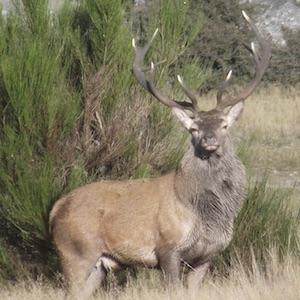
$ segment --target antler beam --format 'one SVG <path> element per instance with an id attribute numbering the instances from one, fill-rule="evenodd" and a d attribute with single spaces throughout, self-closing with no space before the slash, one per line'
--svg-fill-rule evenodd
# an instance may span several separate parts
<path id="1" fill-rule="evenodd" d="M 145 68 L 142 68 L 142 64 L 149 49 L 156 35 L 157 35 L 158 30 L 157 28 L 152 37 L 146 44 L 142 49 L 136 46 L 135 38 L 132 41 L 132 45 L 135 51 L 135 55 L 133 67 L 133 72 L 136 78 L 141 85 L 150 93 L 161 102 L 166 105 L 170 107 L 176 107 L 182 109 L 188 109 L 192 111 L 196 111 L 195 110 L 192 103 L 186 102 L 176 101 L 161 94 L 156 87 L 154 82 L 155 72 L 155 68 L 159 63 L 155 64 L 151 62 L 150 73 L 150 80 L 148 81 L 144 73 Z"/>
<path id="2" fill-rule="evenodd" d="M 216 110 L 223 111 L 225 107 L 232 106 L 237 103 L 244 100 L 250 96 L 260 82 L 263 75 L 269 63 L 271 56 L 271 37 L 264 39 L 253 22 L 247 14 L 243 10 L 242 12 L 243 16 L 249 24 L 255 35 L 261 48 L 261 57 L 259 58 L 253 43 L 251 43 L 251 47 L 245 46 L 249 52 L 253 55 L 256 66 L 256 72 L 254 77 L 241 93 L 235 96 L 229 95 L 223 99 L 222 97 L 228 85 L 232 72 L 230 71 L 227 76 L 225 80 L 222 84 L 217 94 L 217 103 Z"/>

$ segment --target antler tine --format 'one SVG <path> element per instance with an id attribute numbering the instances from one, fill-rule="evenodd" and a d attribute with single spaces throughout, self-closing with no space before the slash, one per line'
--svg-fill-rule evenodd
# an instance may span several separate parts
<path id="1" fill-rule="evenodd" d="M 138 48 L 136 45 L 135 39 L 132 39 L 132 45 L 133 47 L 135 52 L 135 56 L 133 66 L 133 72 L 136 78 L 141 85 L 147 90 L 151 93 L 151 91 L 149 91 L 149 86 L 144 74 L 141 68 L 142 63 L 144 60 L 145 56 L 150 48 L 150 47 L 158 32 L 158 28 L 157 28 L 151 38 L 146 44 L 143 48 Z"/>
<path id="2" fill-rule="evenodd" d="M 255 25 L 248 15 L 243 11 L 242 12 L 243 16 L 249 24 L 255 35 L 261 48 L 261 57 L 258 56 L 253 43 L 251 43 L 251 47 L 245 45 L 248 51 L 253 55 L 256 66 L 256 72 L 254 77 L 244 89 L 241 93 L 236 96 L 229 95 L 224 99 L 222 99 L 222 96 L 227 87 L 229 78 L 224 81 L 219 90 L 217 94 L 217 103 L 216 110 L 222 111 L 225 107 L 232 106 L 237 103 L 244 100 L 250 96 L 260 82 L 263 75 L 267 67 L 271 57 L 271 37 L 264 39 Z"/>
<path id="3" fill-rule="evenodd" d="M 188 109 L 194 112 L 192 104 L 186 102 L 176 101 L 167 97 L 163 96 L 158 90 L 154 82 L 154 78 L 155 68 L 158 64 L 151 63 L 150 74 L 150 81 L 147 80 L 141 66 L 148 51 L 159 29 L 156 29 L 152 37 L 146 44 L 142 49 L 137 47 L 134 38 L 132 41 L 132 45 L 135 51 L 135 56 L 133 66 L 133 72 L 136 78 L 141 85 L 150 93 L 161 102 L 165 105 L 172 107 L 176 107 L 182 109 Z"/>
<path id="4" fill-rule="evenodd" d="M 221 105 L 222 101 L 222 96 L 224 92 L 225 92 L 232 75 L 232 70 L 230 70 L 227 75 L 226 78 L 223 82 L 217 93 L 217 104 Z"/>
<path id="5" fill-rule="evenodd" d="M 200 110 L 199 106 L 198 105 L 198 101 L 195 95 L 192 94 L 192 93 L 187 87 L 184 83 L 182 78 L 179 74 L 177 77 L 177 78 L 180 85 L 187 97 L 192 101 L 192 105 L 195 112 L 199 112 Z"/>
<path id="6" fill-rule="evenodd" d="M 151 65 L 150 76 L 150 81 L 148 82 L 151 92 L 151 94 L 157 98 L 161 103 L 170 107 L 176 107 L 182 109 L 187 109 L 192 111 L 193 113 L 194 111 L 194 110 L 191 103 L 178 101 L 173 100 L 161 94 L 156 87 L 155 83 L 154 82 L 155 69 L 155 65 L 152 61 Z"/>

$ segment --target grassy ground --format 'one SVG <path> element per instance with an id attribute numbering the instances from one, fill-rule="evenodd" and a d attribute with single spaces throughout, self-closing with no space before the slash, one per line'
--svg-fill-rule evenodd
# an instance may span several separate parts
<path id="1" fill-rule="evenodd" d="M 243 116 L 236 125 L 233 134 L 236 148 L 246 152 L 246 162 L 249 177 L 257 179 L 265 172 L 266 168 L 270 169 L 269 184 L 276 188 L 287 188 L 294 187 L 293 203 L 298 205 L 300 198 L 300 173 L 299 169 L 300 163 L 299 149 L 300 143 L 300 129 L 298 125 L 300 121 L 300 96 L 298 90 L 283 91 L 276 87 L 256 92 L 253 97 L 247 100 Z M 275 254 L 271 254 L 269 263 L 263 275 L 254 261 L 251 272 L 247 272 L 241 264 L 237 264 L 233 269 L 228 278 L 222 278 L 208 275 L 200 291 L 189 291 L 181 287 L 170 293 L 163 289 L 159 274 L 155 271 L 144 271 L 135 279 L 129 280 L 126 287 L 122 288 L 112 285 L 106 292 L 96 295 L 94 299 L 200 299 L 220 299 L 224 300 L 231 299 L 300 299 L 299 289 L 300 283 L 300 264 L 298 258 L 288 257 L 283 261 L 279 262 Z M 4 300 L 11 299 L 17 300 L 54 299 L 63 299 L 65 293 L 59 288 L 55 288 L 42 280 L 38 282 L 22 283 L 0 289 L 0 298 Z M 211 104 L 213 94 L 203 100 L 206 106 Z"/>
<path id="2" fill-rule="evenodd" d="M 299 125 L 300 119 L 300 94 L 298 89 L 283 90 L 276 86 L 271 88 L 259 91 L 253 97 L 246 101 L 244 114 L 238 125 L 235 129 L 234 135 L 239 145 L 245 144 L 249 145 L 248 150 L 248 157 L 247 168 L 248 172 L 252 178 L 260 177 L 267 169 L 268 173 L 268 184 L 275 188 L 294 188 L 294 194 L 292 198 L 298 204 L 300 199 L 300 157 L 299 153 L 300 145 L 300 129 Z"/>
<path id="3" fill-rule="evenodd" d="M 300 143 L 300 129 L 299 125 L 300 119 L 300 96 L 299 91 L 295 90 L 289 91 L 283 91 L 276 87 L 271 88 L 260 92 L 246 102 L 246 106 L 243 118 L 240 123 L 239 132 L 245 142 L 248 137 L 253 138 L 253 143 L 251 146 L 253 153 L 251 163 L 254 167 L 268 166 L 271 170 L 284 171 L 293 171 L 297 170 L 300 163 L 299 149 Z"/>
<path id="4" fill-rule="evenodd" d="M 267 276 L 260 274 L 259 271 L 255 270 L 257 266 L 253 263 L 254 275 L 249 276 L 241 265 L 236 267 L 228 278 L 217 278 L 207 277 L 200 290 L 188 290 L 183 287 L 179 287 L 171 291 L 167 291 L 162 287 L 159 274 L 154 271 L 142 272 L 141 276 L 136 280 L 129 281 L 126 286 L 122 288 L 114 286 L 107 291 L 102 291 L 95 295 L 94 299 L 101 299 L 110 300 L 114 299 L 135 300 L 156 300 L 175 299 L 173 300 L 186 299 L 195 300 L 200 298 L 204 300 L 220 299 L 225 300 L 241 299 L 254 300 L 265 300 L 269 299 L 278 300 L 294 300 L 299 299 L 300 295 L 299 289 L 300 283 L 300 266 L 298 261 L 290 257 L 286 259 L 283 263 L 279 263 L 274 255 L 267 266 Z M 36 300 L 40 299 L 51 300 L 57 300 L 64 299 L 64 294 L 61 289 L 55 288 L 42 282 L 36 283 L 19 284 L 2 290 L 1 295 L 1 300 Z"/>

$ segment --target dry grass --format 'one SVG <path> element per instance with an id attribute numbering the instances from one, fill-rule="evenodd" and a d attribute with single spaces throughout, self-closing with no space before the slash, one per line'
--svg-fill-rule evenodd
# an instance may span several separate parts
<path id="1" fill-rule="evenodd" d="M 168 292 L 162 286 L 157 272 L 153 271 L 146 271 L 141 273 L 137 280 L 130 280 L 125 288 L 112 287 L 107 291 L 100 291 L 93 299 L 99 299 L 110 300 L 114 299 L 135 300 L 160 300 L 171 299 L 177 300 L 186 299 L 195 300 L 200 298 L 204 300 L 220 299 L 225 300 L 242 299 L 253 300 L 264 300 L 268 299 L 279 300 L 283 299 L 288 300 L 299 299 L 300 295 L 299 289 L 300 283 L 300 266 L 299 261 L 290 257 L 286 259 L 283 263 L 279 263 L 274 255 L 270 261 L 265 274 L 261 274 L 258 270 L 257 266 L 253 263 L 254 275 L 248 275 L 241 265 L 232 271 L 229 278 L 213 278 L 208 276 L 200 290 L 188 290 L 182 286 Z M 49 300 L 53 299 L 57 300 L 64 299 L 64 292 L 60 289 L 54 288 L 42 282 L 34 283 L 22 284 L 3 289 L 0 293 L 1 300 L 35 300 L 40 299 Z"/>
<path id="2" fill-rule="evenodd" d="M 284 91 L 276 86 L 262 91 L 258 92 L 250 99 L 246 101 L 245 110 L 243 117 L 240 121 L 238 128 L 243 141 L 250 137 L 253 137 L 252 151 L 253 163 L 257 166 L 268 166 L 278 170 L 298 169 L 300 162 L 299 148 L 300 144 L 300 92 L 295 90 Z"/>
<path id="3" fill-rule="evenodd" d="M 237 127 L 235 127 L 234 136 L 238 145 L 247 145 L 247 170 L 252 178 L 260 177 L 267 169 L 269 173 L 268 178 L 269 185 L 277 188 L 281 187 L 286 188 L 294 188 L 292 200 L 296 203 L 299 203 L 300 193 L 300 157 L 299 153 L 300 145 L 300 93 L 298 89 L 283 90 L 276 86 L 256 92 L 252 97 L 246 101 L 244 113 Z"/>

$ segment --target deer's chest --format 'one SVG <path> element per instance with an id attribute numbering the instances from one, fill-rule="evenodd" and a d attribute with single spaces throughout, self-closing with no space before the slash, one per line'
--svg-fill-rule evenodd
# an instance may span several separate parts
<path id="1" fill-rule="evenodd" d="M 232 229 L 230 225 L 226 228 L 220 228 L 219 230 L 215 230 L 213 234 L 208 234 L 207 231 L 200 228 L 195 228 L 195 232 L 191 233 L 189 240 L 189 246 L 187 241 L 186 248 L 182 250 L 181 256 L 183 261 L 191 265 L 205 262 L 209 260 L 213 257 L 218 254 L 225 249 L 228 245 L 231 239 L 232 235 Z"/>

